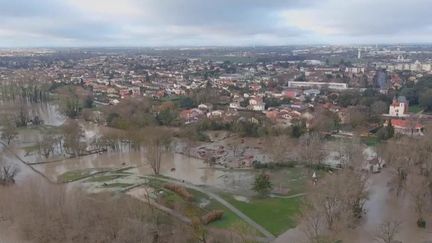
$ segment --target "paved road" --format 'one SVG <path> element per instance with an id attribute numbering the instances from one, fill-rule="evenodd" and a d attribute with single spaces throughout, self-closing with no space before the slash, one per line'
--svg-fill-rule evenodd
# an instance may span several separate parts
<path id="1" fill-rule="evenodd" d="M 247 223 L 263 234 L 269 241 L 273 240 L 275 237 L 273 234 L 268 231 L 263 227 L 254 221 L 231 204 L 219 196 L 215 194 L 204 189 L 189 183 L 177 181 L 177 180 L 165 178 L 148 176 L 143 176 L 146 178 L 153 179 L 151 178 L 156 179 L 167 182 L 179 184 L 186 187 L 203 193 L 214 199 L 229 209 L 239 217 Z"/>

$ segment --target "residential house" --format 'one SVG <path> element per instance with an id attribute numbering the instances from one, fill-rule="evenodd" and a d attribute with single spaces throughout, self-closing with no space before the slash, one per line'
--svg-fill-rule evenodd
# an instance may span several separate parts
<path id="1" fill-rule="evenodd" d="M 396 134 L 401 134 L 415 136 L 424 136 L 423 132 L 424 128 L 423 125 L 416 121 L 411 120 L 397 119 L 391 119 L 391 123 L 393 127 Z M 384 125 L 384 126 L 388 126 L 388 120 Z"/>
<path id="2" fill-rule="evenodd" d="M 196 122 L 204 115 L 204 112 L 199 109 L 195 108 L 191 108 L 193 109 L 184 110 L 180 112 L 180 118 L 185 121 L 185 124 L 188 124 Z"/>
<path id="3" fill-rule="evenodd" d="M 262 99 L 263 98 L 259 97 L 254 96 L 249 99 L 249 109 L 253 110 L 254 111 L 264 111 L 265 109 L 265 104 Z"/>

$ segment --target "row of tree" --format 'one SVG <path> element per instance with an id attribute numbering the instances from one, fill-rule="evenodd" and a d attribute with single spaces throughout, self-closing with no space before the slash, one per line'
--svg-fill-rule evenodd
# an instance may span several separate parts
<path id="1" fill-rule="evenodd" d="M 200 222 L 194 222 L 190 225 L 180 221 L 174 220 L 151 205 L 127 196 L 118 197 L 109 193 L 96 194 L 89 197 L 85 192 L 77 190 L 67 190 L 65 186 L 55 185 L 47 185 L 40 181 L 30 181 L 21 185 L 12 187 L 0 187 L 0 194 L 2 198 L 0 202 L 0 219 L 14 225 L 13 229 L 19 240 L 30 241 L 37 243 L 80 242 L 84 243 L 121 242 L 146 242 L 153 243 L 176 242 L 247 242 L 236 236 L 228 233 L 208 232 Z"/>

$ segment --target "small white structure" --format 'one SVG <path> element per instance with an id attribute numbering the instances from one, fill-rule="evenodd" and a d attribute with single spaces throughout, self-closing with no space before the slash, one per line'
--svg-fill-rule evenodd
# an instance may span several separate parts
<path id="1" fill-rule="evenodd" d="M 409 105 L 408 102 L 404 96 L 399 96 L 397 99 L 396 96 L 393 100 L 392 104 L 390 105 L 389 112 L 389 116 L 394 117 L 403 117 L 407 116 L 408 110 Z"/>
<path id="2" fill-rule="evenodd" d="M 249 105 L 251 110 L 258 111 L 264 111 L 265 109 L 265 104 L 262 100 L 262 98 L 258 97 L 252 97 L 249 101 Z"/>
<path id="3" fill-rule="evenodd" d="M 324 82 L 317 82 L 297 81 L 288 81 L 288 87 L 291 88 L 316 88 L 320 89 L 324 87 L 328 87 L 329 89 L 336 90 L 344 90 L 348 89 L 348 85 L 345 83 Z"/>

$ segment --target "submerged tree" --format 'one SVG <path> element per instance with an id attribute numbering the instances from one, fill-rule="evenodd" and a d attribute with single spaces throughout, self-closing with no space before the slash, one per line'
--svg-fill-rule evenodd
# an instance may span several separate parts
<path id="1" fill-rule="evenodd" d="M 155 175 L 159 175 L 161 167 L 162 157 L 163 154 L 169 152 L 171 148 L 172 138 L 171 140 L 172 134 L 168 129 L 159 127 L 150 127 L 141 131 L 141 138 L 145 147 L 146 152 L 146 156 L 151 167 Z"/>
<path id="2" fill-rule="evenodd" d="M 6 162 L 1 158 L 0 159 L 0 185 L 10 185 L 15 183 L 15 178 L 19 171 L 18 168 L 11 164 Z"/>
<path id="3" fill-rule="evenodd" d="M 38 144 L 39 146 L 39 153 L 45 157 L 46 159 L 50 158 L 48 157 L 53 154 L 55 149 L 56 145 L 59 144 L 58 138 L 57 138 L 54 136 L 49 134 L 45 134 L 39 142 Z"/>
<path id="4" fill-rule="evenodd" d="M 310 134 L 307 134 L 301 137 L 299 141 L 299 157 L 301 161 L 305 163 L 309 167 L 313 167 L 321 164 L 325 157 L 325 152 L 323 148 L 323 143 L 321 138 L 318 133 L 314 133 Z"/>
<path id="5" fill-rule="evenodd" d="M 307 204 L 311 209 L 322 213 L 327 230 L 337 230 L 337 229 L 352 225 L 364 214 L 364 203 L 366 202 L 368 195 L 366 183 L 368 178 L 360 171 L 349 169 L 342 169 L 342 171 L 336 173 L 325 177 L 315 186 L 308 197 Z"/>
<path id="6" fill-rule="evenodd" d="M 77 120 L 68 120 L 62 127 L 63 141 L 64 139 L 63 146 L 65 150 L 65 151 L 75 157 L 80 155 L 85 148 L 86 146 L 85 144 L 81 142 L 81 138 L 84 137 L 84 132 Z"/>
<path id="7" fill-rule="evenodd" d="M 387 220 L 379 226 L 378 231 L 376 235 L 376 238 L 380 241 L 386 243 L 391 243 L 395 242 L 396 235 L 399 233 L 401 223 L 397 221 Z"/>
<path id="8" fill-rule="evenodd" d="M 324 213 L 320 210 L 312 207 L 307 206 L 301 213 L 300 218 L 302 224 L 300 228 L 306 237 L 308 243 L 329 243 L 335 241 L 330 237 L 330 233 L 326 227 L 326 221 Z"/>
<path id="9" fill-rule="evenodd" d="M 2 122 L 1 135 L 1 139 L 5 140 L 7 142 L 8 146 L 12 140 L 17 137 L 18 133 L 17 128 L 15 123 L 11 117 L 5 117 Z"/>

